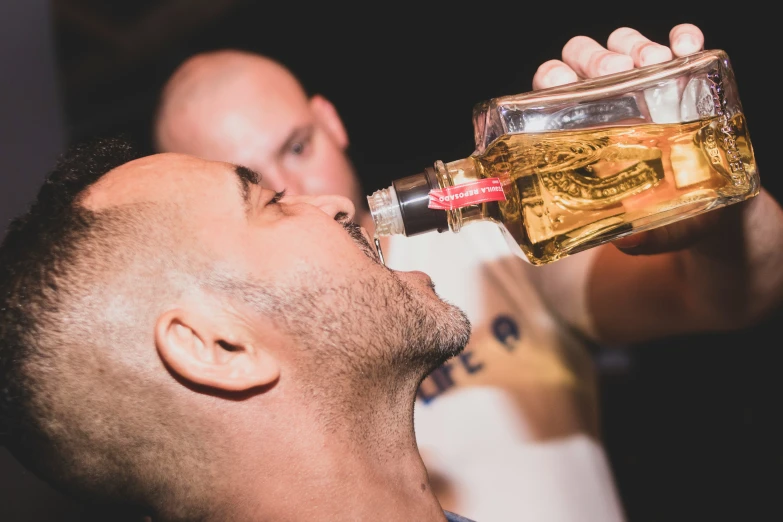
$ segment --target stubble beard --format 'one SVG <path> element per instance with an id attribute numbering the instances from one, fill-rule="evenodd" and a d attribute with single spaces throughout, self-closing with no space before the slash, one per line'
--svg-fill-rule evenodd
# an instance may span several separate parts
<path id="1" fill-rule="evenodd" d="M 383 269 L 385 277 L 378 277 L 373 283 L 364 285 L 363 291 L 367 293 L 365 307 L 376 312 L 376 318 L 367 318 L 366 326 L 372 328 L 380 343 L 376 348 L 379 361 L 378 370 L 391 375 L 401 372 L 400 379 L 404 379 L 406 373 L 410 373 L 412 378 L 419 381 L 446 360 L 459 354 L 467 344 L 470 333 L 470 323 L 462 310 L 442 300 L 437 294 L 434 285 L 431 281 L 426 289 L 401 278 L 396 272 L 382 265 L 374 248 L 369 244 L 357 225 L 351 222 L 344 222 L 343 227 L 367 257 Z M 362 368 L 364 374 L 377 373 L 368 368 Z M 361 347 L 357 345 L 357 351 L 361 354 Z M 373 345 L 368 339 L 367 346 Z M 385 350 L 381 344 L 387 345 Z"/>
<path id="2" fill-rule="evenodd" d="M 422 380 L 445 361 L 459 354 L 467 344 L 470 333 L 470 323 L 463 311 L 439 298 L 433 289 L 411 281 L 382 265 L 356 224 L 342 224 L 359 247 L 374 263 L 359 270 L 353 279 L 334 278 L 324 273 L 300 273 L 294 282 L 256 287 L 254 294 L 264 293 L 266 299 L 252 299 L 275 304 L 264 311 L 292 341 L 289 354 L 292 360 L 288 376 L 292 384 L 301 390 L 303 403 L 313 409 L 327 430 L 354 426 L 355 437 L 377 436 L 378 430 L 412 427 L 412 414 L 416 393 Z"/>
<path id="3" fill-rule="evenodd" d="M 364 389 L 379 387 L 394 389 L 402 386 L 416 388 L 423 378 L 446 360 L 459 354 L 467 343 L 470 333 L 470 324 L 463 311 L 439 299 L 433 290 L 426 290 L 400 278 L 392 271 L 384 267 L 385 276 L 364 277 L 349 286 L 328 286 L 314 292 L 312 288 L 295 301 L 304 305 L 295 313 L 287 313 L 286 328 L 301 349 L 303 363 L 313 381 L 322 381 L 321 385 L 332 388 L 337 384 Z"/>
<path id="4" fill-rule="evenodd" d="M 470 324 L 464 312 L 440 299 L 428 289 L 405 280 L 389 269 L 380 265 L 381 270 L 362 271 L 355 280 L 341 286 L 322 279 L 316 288 L 311 277 L 308 285 L 301 285 L 297 297 L 288 292 L 289 302 L 295 305 L 282 311 L 280 323 L 295 342 L 294 378 L 301 387 L 304 402 L 312 407 L 327 431 L 352 430 L 352 438 L 357 439 L 377 438 L 379 429 L 388 433 L 395 430 L 412 431 L 413 406 L 419 385 L 430 372 L 464 349 L 470 334 Z M 403 441 L 402 433 L 388 438 Z"/>

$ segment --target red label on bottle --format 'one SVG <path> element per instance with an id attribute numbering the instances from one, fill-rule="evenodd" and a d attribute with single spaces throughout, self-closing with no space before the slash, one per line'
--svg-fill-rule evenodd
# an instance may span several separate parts
<path id="1" fill-rule="evenodd" d="M 429 192 L 429 202 L 428 206 L 430 209 L 451 210 L 477 204 L 494 201 L 506 201 L 506 198 L 500 178 L 487 178 L 450 187 L 439 189 L 434 189 Z"/>

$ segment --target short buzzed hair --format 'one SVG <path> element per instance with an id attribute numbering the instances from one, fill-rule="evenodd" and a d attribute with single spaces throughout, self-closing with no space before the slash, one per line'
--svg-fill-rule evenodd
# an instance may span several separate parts
<path id="1" fill-rule="evenodd" d="M 4 441 L 19 435 L 14 428 L 23 425 L 25 405 L 29 398 L 29 383 L 22 368 L 27 360 L 35 355 L 31 336 L 34 331 L 46 331 L 48 316 L 52 312 L 63 282 L 63 274 L 93 222 L 92 216 L 76 203 L 78 199 L 88 187 L 109 171 L 138 157 L 130 143 L 118 140 L 97 140 L 77 145 L 63 155 L 40 189 L 36 199 L 25 214 L 18 217 L 10 223 L 0 249 L 0 361 L 0 434 Z"/>
<path id="2" fill-rule="evenodd" d="M 92 211 L 79 204 L 86 190 L 108 172 L 140 156 L 129 143 L 121 139 L 98 139 L 72 148 L 62 157 L 45 181 L 28 212 L 12 221 L 0 248 L 0 433 L 2 440 L 22 463 L 56 488 L 89 500 L 133 506 L 167 505 L 172 519 L 196 519 L 195 512 L 178 511 L 181 505 L 193 510 L 195 493 L 181 488 L 197 487 L 199 480 L 209 480 L 209 457 L 191 436 L 197 429 L 169 395 L 175 390 L 154 377 L 141 381 L 131 368 L 145 370 L 159 362 L 151 352 L 134 349 L 146 342 L 163 302 L 192 284 L 197 270 L 177 252 L 166 252 L 161 235 L 178 233 L 163 210 L 134 206 Z M 193 481 L 170 480 L 186 467 Z"/>

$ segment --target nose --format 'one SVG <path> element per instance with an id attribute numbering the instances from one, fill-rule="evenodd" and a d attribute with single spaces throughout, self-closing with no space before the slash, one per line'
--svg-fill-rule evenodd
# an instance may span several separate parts
<path id="1" fill-rule="evenodd" d="M 292 196 L 286 195 L 283 202 L 294 203 L 300 202 L 309 204 L 318 208 L 331 217 L 343 221 L 352 220 L 355 214 L 355 207 L 351 200 L 345 197 L 336 195 L 300 196 L 296 195 Z"/>

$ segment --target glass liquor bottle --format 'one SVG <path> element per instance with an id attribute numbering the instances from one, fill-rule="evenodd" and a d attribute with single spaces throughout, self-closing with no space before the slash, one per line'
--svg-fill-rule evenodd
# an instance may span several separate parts
<path id="1" fill-rule="evenodd" d="M 724 50 L 710 50 L 658 64 L 562 86 L 493 99 L 477 104 L 472 111 L 476 150 L 469 156 L 449 162 L 437 161 L 421 173 L 398 179 L 367 197 L 378 236 L 397 234 L 410 236 L 431 232 L 458 232 L 473 221 L 488 220 L 498 224 L 512 251 L 535 266 L 545 264 L 624 236 L 657 227 L 754 197 L 760 189 L 756 163 L 731 64 Z"/>

